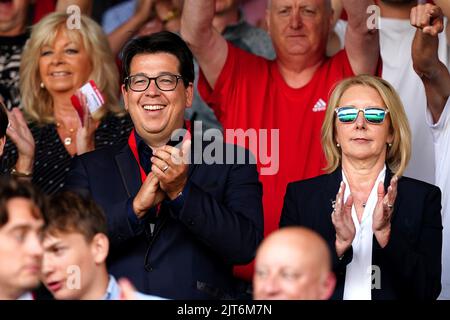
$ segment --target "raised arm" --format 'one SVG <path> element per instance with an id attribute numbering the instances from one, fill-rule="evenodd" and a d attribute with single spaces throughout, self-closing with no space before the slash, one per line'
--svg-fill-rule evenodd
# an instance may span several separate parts
<path id="1" fill-rule="evenodd" d="M 181 36 L 187 43 L 192 51 L 210 86 L 213 88 L 224 65 L 228 54 L 228 47 L 225 39 L 213 28 L 212 23 L 215 11 L 215 0 L 185 0 L 183 10 L 181 24 Z"/>
<path id="2" fill-rule="evenodd" d="M 120 54 L 120 51 L 127 41 L 133 37 L 145 23 L 149 21 L 152 12 L 153 0 L 139 0 L 136 5 L 136 9 L 132 17 L 113 31 L 108 34 L 108 41 L 110 45 L 112 51 L 114 55 Z"/>
<path id="3" fill-rule="evenodd" d="M 355 74 L 361 74 L 365 73 L 375 75 L 380 54 L 379 35 L 377 28 L 371 28 L 371 15 L 376 14 L 372 11 L 368 12 L 368 7 L 375 3 L 371 0 L 342 0 L 343 6 L 348 16 L 348 25 L 345 38 L 345 46 L 352 69 Z"/>
<path id="4" fill-rule="evenodd" d="M 427 105 L 435 123 L 439 120 L 448 98 L 450 94 L 450 75 L 448 69 L 438 58 L 438 44 L 439 46 L 438 34 L 443 31 L 443 15 L 442 11 L 439 7 L 429 4 L 424 5 L 418 5 L 411 10 L 411 24 L 417 28 L 412 47 L 412 51 L 413 65 L 416 72 L 422 80 L 425 87 L 427 99 Z"/>
<path id="5" fill-rule="evenodd" d="M 434 3 L 441 8 L 444 16 L 448 18 L 446 19 L 450 19 L 450 1 L 446 0 L 434 0 Z M 447 20 L 446 35 L 447 42 L 450 44 L 450 25 L 449 20 Z"/>
<path id="6" fill-rule="evenodd" d="M 434 2 L 437 6 L 441 8 L 442 11 L 444 16 L 448 18 L 450 18 L 450 1 L 446 0 L 434 0 Z"/>

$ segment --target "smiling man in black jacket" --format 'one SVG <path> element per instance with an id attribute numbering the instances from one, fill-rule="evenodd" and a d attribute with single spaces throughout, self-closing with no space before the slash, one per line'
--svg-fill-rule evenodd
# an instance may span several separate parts
<path id="1" fill-rule="evenodd" d="M 126 108 L 130 114 L 135 128 L 131 134 L 127 145 L 92 152 L 75 159 L 67 181 L 67 188 L 90 194 L 103 208 L 107 216 L 111 246 L 109 270 L 115 277 L 127 277 L 134 283 L 139 291 L 173 299 L 215 299 L 234 297 L 232 269 L 233 265 L 249 263 L 253 258 L 258 245 L 263 237 L 262 190 L 255 164 L 222 163 L 231 158 L 230 153 L 249 156 L 247 152 L 238 152 L 236 147 L 223 144 L 219 162 L 210 164 L 198 163 L 199 150 L 202 158 L 205 145 L 195 147 L 195 140 L 192 145 L 186 132 L 178 146 L 170 139 L 176 131 L 189 127 L 184 122 L 184 110 L 192 101 L 194 75 L 192 54 L 182 39 L 176 35 L 165 31 L 150 36 L 133 39 L 123 51 L 124 71 L 124 82 L 122 89 Z M 195 164 L 188 164 L 186 160 L 196 158 Z"/>

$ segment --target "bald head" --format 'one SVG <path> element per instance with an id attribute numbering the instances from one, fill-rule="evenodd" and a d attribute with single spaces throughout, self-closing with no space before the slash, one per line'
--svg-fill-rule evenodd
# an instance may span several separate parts
<path id="1" fill-rule="evenodd" d="M 326 243 L 320 235 L 310 229 L 302 227 L 288 227 L 277 231 L 268 236 L 259 247 L 258 252 L 262 251 L 262 252 L 266 251 L 271 252 L 280 250 L 292 252 L 296 256 L 300 258 L 325 271 L 331 271 L 331 259 L 328 247 Z"/>
<path id="2" fill-rule="evenodd" d="M 331 269 L 331 258 L 327 244 L 316 232 L 300 227 L 289 227 L 274 232 L 263 241 L 257 252 L 255 263 L 254 290 L 254 299 L 329 299 L 334 289 L 335 279 Z"/>

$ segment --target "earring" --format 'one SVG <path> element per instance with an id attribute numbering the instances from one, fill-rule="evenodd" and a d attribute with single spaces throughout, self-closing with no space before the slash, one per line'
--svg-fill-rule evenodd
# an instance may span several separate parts
<path id="1" fill-rule="evenodd" d="M 336 145 L 339 149 L 340 148 L 340 144 L 338 143 L 336 143 Z"/>
<path id="2" fill-rule="evenodd" d="M 388 143 L 388 146 L 389 148 L 392 147 L 392 143 Z"/>
<path id="3" fill-rule="evenodd" d="M 40 84 L 40 88 L 44 89 L 45 87 L 44 83 L 42 81 Z"/>

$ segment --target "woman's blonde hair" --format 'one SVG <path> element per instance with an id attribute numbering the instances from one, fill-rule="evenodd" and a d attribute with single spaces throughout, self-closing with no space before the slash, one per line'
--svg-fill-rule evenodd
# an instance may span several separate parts
<path id="1" fill-rule="evenodd" d="M 336 124 L 335 110 L 339 105 L 342 96 L 346 90 L 353 86 L 359 85 L 370 87 L 376 90 L 384 102 L 389 112 L 391 127 L 390 129 L 393 135 L 393 140 L 392 145 L 387 149 L 386 160 L 388 166 L 392 172 L 399 176 L 402 175 L 410 159 L 411 153 L 411 134 L 407 117 L 402 103 L 394 88 L 386 81 L 378 77 L 366 75 L 360 75 L 351 78 L 345 79 L 337 84 L 330 97 L 322 129 L 321 141 L 325 156 L 327 160 L 327 166 L 324 170 L 329 173 L 337 169 L 341 164 L 341 150 L 337 147 L 335 138 Z"/>
<path id="2" fill-rule="evenodd" d="M 118 103 L 119 85 L 119 73 L 107 39 L 100 26 L 94 20 L 84 15 L 80 15 L 80 29 L 67 29 L 67 22 L 70 16 L 63 12 L 55 12 L 44 17 L 40 22 L 33 26 L 30 38 L 27 42 L 23 52 L 20 67 L 20 81 L 21 103 L 28 119 L 41 124 L 54 123 L 52 97 L 46 89 L 40 87 L 39 60 L 41 53 L 41 48 L 46 45 L 52 45 L 59 30 L 63 30 L 72 41 L 77 42 L 82 41 L 85 49 L 91 60 L 92 70 L 88 78 L 94 80 L 105 99 L 105 107 L 96 114 L 96 118 L 101 118 L 109 111 L 116 113 L 123 112 Z"/>

